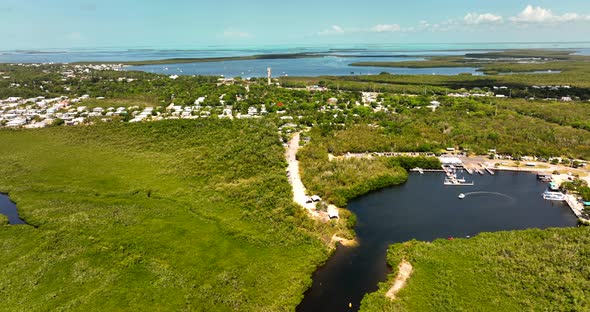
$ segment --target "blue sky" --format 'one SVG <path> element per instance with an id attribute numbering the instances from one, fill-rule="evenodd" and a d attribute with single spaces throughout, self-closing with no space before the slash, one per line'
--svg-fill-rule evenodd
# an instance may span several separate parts
<path id="1" fill-rule="evenodd" d="M 446 43 L 481 42 L 590 41 L 590 0 L 566 1 L 529 1 L 511 0 L 479 1 L 467 0 L 427 1 L 365 0 L 361 1 L 313 0 L 282 1 L 278 0 L 169 0 L 165 1 L 145 0 L 112 0 L 90 1 L 50 0 L 0 0 L 0 50 L 25 49 L 112 47 L 192 48 L 215 45 L 228 47 L 251 46 L 345 44 Z"/>

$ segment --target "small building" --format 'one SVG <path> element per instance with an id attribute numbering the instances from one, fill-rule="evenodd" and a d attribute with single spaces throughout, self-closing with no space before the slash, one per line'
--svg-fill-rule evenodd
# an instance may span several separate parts
<path id="1" fill-rule="evenodd" d="M 440 162 L 444 165 L 462 166 L 462 162 L 459 158 L 455 157 L 439 157 Z"/>
<path id="2" fill-rule="evenodd" d="M 329 206 L 328 207 L 327 212 L 330 219 L 335 219 L 339 218 L 339 215 L 338 208 L 332 205 L 331 205 Z"/>
<path id="3" fill-rule="evenodd" d="M 571 102 L 572 100 L 572 98 L 568 96 L 564 96 L 566 97 L 562 97 L 560 100 L 560 101 L 565 102 Z"/>

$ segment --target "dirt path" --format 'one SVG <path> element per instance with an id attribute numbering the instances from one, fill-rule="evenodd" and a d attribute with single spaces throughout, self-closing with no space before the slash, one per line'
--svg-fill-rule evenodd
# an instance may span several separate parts
<path id="1" fill-rule="evenodd" d="M 407 281 L 412 274 L 413 268 L 411 264 L 403 259 L 398 268 L 398 273 L 396 277 L 393 285 L 385 295 L 392 300 L 394 300 L 397 293 L 406 285 Z"/>
<path id="2" fill-rule="evenodd" d="M 292 186 L 293 194 L 293 199 L 296 203 L 305 208 L 312 217 L 317 218 L 322 218 L 316 210 L 316 203 L 305 203 L 308 199 L 305 187 L 301 179 L 299 168 L 299 163 L 296 157 L 297 152 L 299 148 L 300 133 L 295 133 L 293 137 L 289 143 L 286 152 L 286 158 L 288 163 L 289 181 Z"/>
<path id="3" fill-rule="evenodd" d="M 356 247 L 360 244 L 359 243 L 356 238 L 351 240 L 340 237 L 336 235 L 333 235 L 332 239 L 330 244 L 332 245 L 332 243 L 337 242 L 338 242 L 342 245 L 348 247 Z"/>

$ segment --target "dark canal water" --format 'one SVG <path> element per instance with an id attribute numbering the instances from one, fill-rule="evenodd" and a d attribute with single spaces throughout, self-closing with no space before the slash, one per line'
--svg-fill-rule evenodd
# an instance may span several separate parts
<path id="1" fill-rule="evenodd" d="M 363 296 L 367 293 L 376 291 L 379 282 L 384 282 L 390 270 L 386 264 L 386 250 L 390 244 L 414 239 L 429 241 L 439 238 L 474 236 L 481 232 L 489 232 L 530 228 L 571 227 L 577 225 L 577 219 L 564 203 L 544 201 L 542 195 L 548 185 L 537 180 L 535 174 L 503 172 L 498 172 L 493 176 L 466 175 L 466 181 L 474 181 L 475 186 L 443 186 L 444 175 L 439 173 L 411 174 L 406 184 L 381 190 L 361 197 L 349 203 L 348 208 L 357 215 L 356 231 L 360 246 L 355 248 L 340 247 L 324 266 L 316 271 L 313 276 L 313 285 L 296 311 L 357 311 Z M 457 199 L 460 193 L 466 194 L 465 199 Z M 349 302 L 353 305 L 353 309 L 348 309 Z"/>
<path id="2" fill-rule="evenodd" d="M 5 194 L 0 193 L 0 214 L 2 214 L 8 217 L 9 223 L 14 225 L 17 224 L 26 224 L 19 216 L 16 205 L 11 201 L 9 197 Z"/>

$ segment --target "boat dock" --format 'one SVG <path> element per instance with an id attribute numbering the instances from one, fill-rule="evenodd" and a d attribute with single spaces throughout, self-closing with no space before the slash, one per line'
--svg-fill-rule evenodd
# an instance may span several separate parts
<path id="1" fill-rule="evenodd" d="M 494 171 L 487 167 L 485 167 L 485 169 L 490 175 L 494 175 L 495 174 Z"/>
<path id="2" fill-rule="evenodd" d="M 468 174 L 472 175 L 474 171 L 472 169 L 465 167 L 464 168 L 468 173 Z"/>
<path id="3" fill-rule="evenodd" d="M 417 167 L 409 170 L 412 172 L 417 172 L 421 174 L 421 175 L 424 174 L 424 170 L 421 168 Z"/>
<path id="4" fill-rule="evenodd" d="M 565 201 L 568 205 L 574 214 L 579 218 L 584 219 L 582 213 L 584 209 L 584 208 L 583 204 L 578 201 L 573 195 L 569 194 L 565 196 Z"/>
<path id="5" fill-rule="evenodd" d="M 417 168 L 410 169 L 410 172 L 420 172 L 418 173 L 423 174 L 425 172 L 446 172 L 445 170 L 439 169 L 428 169 L 418 168 Z"/>

